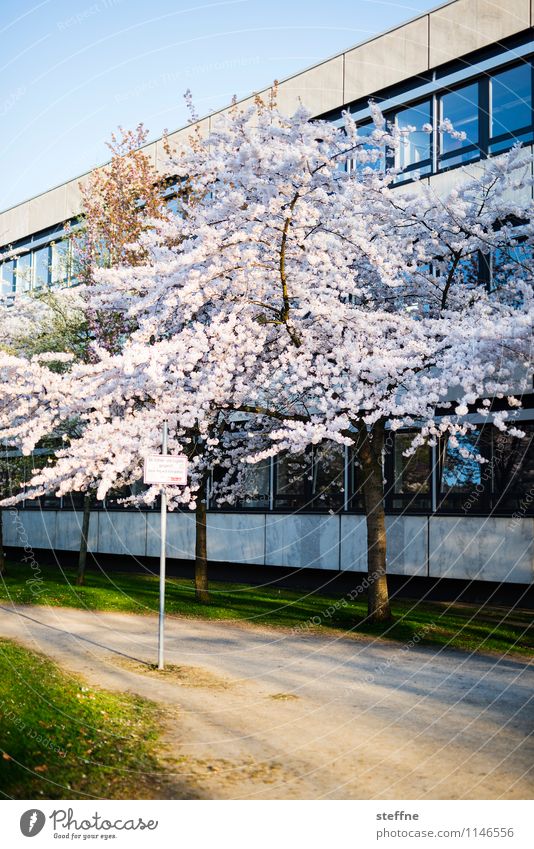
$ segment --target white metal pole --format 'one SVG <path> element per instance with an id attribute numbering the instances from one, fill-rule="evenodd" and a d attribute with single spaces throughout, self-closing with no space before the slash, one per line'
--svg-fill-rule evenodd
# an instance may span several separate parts
<path id="1" fill-rule="evenodd" d="M 167 499 L 165 486 L 163 486 L 161 492 L 161 518 L 160 535 L 161 539 L 160 560 L 159 609 L 159 631 L 158 654 L 158 669 L 164 669 L 164 628 L 165 606 L 165 583 L 166 561 L 166 536 L 167 514 Z M 162 432 L 162 455 L 168 455 L 168 423 L 164 420 Z"/>

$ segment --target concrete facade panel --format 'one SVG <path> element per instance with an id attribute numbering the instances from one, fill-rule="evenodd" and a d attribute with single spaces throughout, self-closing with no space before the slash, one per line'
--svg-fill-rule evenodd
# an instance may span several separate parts
<path id="1" fill-rule="evenodd" d="M 67 217 L 66 212 L 66 191 L 65 184 L 32 199 L 29 204 L 29 224 L 30 232 L 34 233 L 46 228 L 52 224 L 64 221 Z"/>
<path id="2" fill-rule="evenodd" d="M 209 560 L 228 562 L 258 564 L 264 565 L 265 559 L 265 514 L 226 514 L 216 512 L 207 515 L 207 547 Z"/>
<path id="3" fill-rule="evenodd" d="M 428 518 L 423 516 L 387 516 L 386 521 L 387 549 L 387 569 L 389 573 L 401 575 L 413 575 L 426 576 L 428 572 Z"/>
<path id="4" fill-rule="evenodd" d="M 530 23 L 530 0 L 456 0 L 456 2 L 430 13 L 430 66 L 435 67 L 445 62 L 483 47 L 529 27 Z"/>
<path id="5" fill-rule="evenodd" d="M 23 530 L 24 526 L 19 516 L 21 511 L 9 509 L 2 509 L 3 531 L 3 544 L 7 547 L 11 546 L 16 547 L 25 545 L 23 538 Z"/>
<path id="6" fill-rule="evenodd" d="M 288 80 L 281 83 L 279 87 L 277 101 L 280 111 L 284 114 L 293 114 L 301 103 L 306 108 L 315 116 L 342 106 L 344 102 L 344 66 L 343 55 L 339 55 Z"/>
<path id="7" fill-rule="evenodd" d="M 10 523 L 8 520 L 8 531 L 5 544 L 10 544 L 7 540 L 14 535 L 17 540 L 16 544 L 23 547 L 28 546 L 37 549 L 54 549 L 56 540 L 56 511 L 42 511 L 38 509 L 10 511 Z"/>
<path id="8" fill-rule="evenodd" d="M 81 540 L 81 533 L 83 514 L 79 511 L 75 511 L 61 510 L 56 512 L 56 543 L 55 547 L 59 550 L 75 551 L 79 548 Z M 95 553 L 98 549 L 98 526 L 100 511 L 91 511 L 88 539 L 88 550 Z"/>
<path id="9" fill-rule="evenodd" d="M 371 94 L 406 78 L 422 73 L 428 69 L 428 16 L 424 16 L 345 53 L 344 99 L 346 103 Z"/>
<path id="10" fill-rule="evenodd" d="M 133 555 L 138 556 L 146 556 L 146 514 L 141 512 L 116 511 L 110 512 L 103 512 L 99 514 L 98 531 L 98 552 L 103 553 Z"/>
<path id="11" fill-rule="evenodd" d="M 387 568 L 389 573 L 403 575 L 427 575 L 428 545 L 428 522 L 426 517 L 410 516 L 387 516 L 386 521 L 386 529 L 388 552 Z M 367 534 L 365 516 L 341 515 L 341 569 L 346 571 L 367 572 Z"/>
<path id="12" fill-rule="evenodd" d="M 9 245 L 17 240 L 26 236 L 31 232 L 29 229 L 29 210 L 30 204 L 27 202 L 18 205 L 0 214 L 0 245 Z"/>
<path id="13" fill-rule="evenodd" d="M 430 529 L 430 552 L 429 577 L 451 578 L 519 583 L 531 583 L 534 577 L 534 519 L 459 517 L 431 517 L 429 521 Z"/>
<path id="14" fill-rule="evenodd" d="M 340 520 L 341 524 L 340 543 L 340 566 L 341 570 L 361 572 L 367 572 L 367 534 L 365 517 L 360 515 L 341 515 Z"/>
<path id="15" fill-rule="evenodd" d="M 170 512 L 167 517 L 167 553 L 170 558 L 193 560 L 195 555 L 195 513 L 188 513 Z M 146 513 L 146 556 L 159 557 L 161 541 L 160 528 L 160 512 Z"/>
<path id="16" fill-rule="evenodd" d="M 82 209 L 82 200 L 80 188 L 80 184 L 85 185 L 89 182 L 90 174 L 86 174 L 79 178 L 68 182 L 66 185 L 65 208 L 65 221 L 80 214 Z"/>
<path id="17" fill-rule="evenodd" d="M 266 545 L 265 564 L 302 568 L 325 569 L 339 570 L 339 516 L 287 515 L 274 514 L 266 516 Z"/>

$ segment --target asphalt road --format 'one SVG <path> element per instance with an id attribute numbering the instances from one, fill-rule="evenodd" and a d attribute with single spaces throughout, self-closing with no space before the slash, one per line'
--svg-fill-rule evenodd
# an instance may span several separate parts
<path id="1" fill-rule="evenodd" d="M 163 704 L 167 713 L 162 752 L 168 776 L 168 794 L 205 798 L 288 798 L 461 799 L 532 798 L 534 789 L 532 731 L 534 724 L 532 667 L 519 660 L 360 639 L 319 636 L 235 623 L 168 618 L 166 633 L 167 662 L 174 667 L 163 675 L 146 666 L 157 659 L 157 618 L 55 608 L 1 606 L 0 634 L 46 654 L 66 669 L 83 675 L 91 685 L 135 693 Z"/>

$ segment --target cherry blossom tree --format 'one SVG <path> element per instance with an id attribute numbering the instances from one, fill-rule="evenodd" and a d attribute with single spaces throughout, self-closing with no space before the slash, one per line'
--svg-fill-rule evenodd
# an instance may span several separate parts
<path id="1" fill-rule="evenodd" d="M 96 482 L 100 498 L 113 486 L 140 478 L 142 455 L 158 449 L 161 418 L 168 419 L 172 453 L 183 452 L 193 429 L 205 448 L 194 456 L 190 486 L 169 492 L 171 504 L 196 504 L 202 475 L 225 453 L 237 469 L 283 451 L 296 453 L 325 442 L 351 446 L 358 466 L 367 522 L 370 620 L 378 622 L 390 619 L 386 566 L 383 463 L 386 430 L 418 426 L 411 450 L 446 433 L 453 442 L 474 428 L 465 414 L 475 408 L 498 427 L 520 435 L 512 420 L 530 360 L 532 310 L 532 245 L 531 159 L 519 149 L 481 164 L 476 179 L 459 172 L 456 187 L 443 197 L 421 180 L 402 186 L 403 173 L 382 167 L 406 141 L 410 131 L 389 127 L 373 105 L 375 130 L 362 137 L 349 114 L 341 127 L 311 119 L 302 107 L 289 118 L 259 101 L 249 110 L 234 109 L 208 137 L 174 155 L 168 169 L 187 189 L 180 214 L 157 221 L 138 238 L 145 260 L 138 265 L 99 271 L 90 292 L 94 309 L 123 316 L 131 330 L 119 354 L 100 348 L 95 363 L 71 366 L 49 396 L 47 414 L 34 409 L 41 365 L 24 374 L 25 385 L 36 383 L 27 400 L 29 414 L 4 427 L 28 449 L 42 430 L 76 414 L 86 423 L 82 437 L 58 452 L 56 463 L 33 478 L 34 492 L 66 492 Z M 485 286 L 482 269 L 490 257 L 507 271 L 505 285 Z M 491 413 L 490 400 L 495 395 L 509 399 L 509 410 Z M 141 496 L 150 501 L 157 493 L 150 489 Z"/>

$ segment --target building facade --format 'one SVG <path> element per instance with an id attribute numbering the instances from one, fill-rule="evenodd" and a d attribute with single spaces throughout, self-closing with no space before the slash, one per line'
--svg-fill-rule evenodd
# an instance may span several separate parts
<path id="1" fill-rule="evenodd" d="M 404 183 L 414 171 L 443 193 L 466 174 L 475 175 L 487 157 L 503 152 L 519 141 L 528 148 L 534 144 L 534 0 L 454 0 L 403 25 L 333 57 L 280 83 L 277 105 L 289 113 L 301 102 L 317 117 L 340 122 L 342 110 L 349 109 L 363 134 L 371 126 L 369 99 L 377 101 L 388 120 L 401 127 L 416 126 L 408 145 L 397 152 L 398 161 L 390 164 L 404 168 Z M 388 570 L 394 574 L 529 584 L 534 578 L 534 408 L 531 374 L 519 417 L 526 439 L 515 439 L 473 419 L 480 427 L 466 440 L 490 461 L 484 465 L 468 462 L 446 439 L 436 448 L 420 447 L 410 459 L 403 456 L 412 434 L 399 431 L 388 438 L 385 467 L 389 555 Z M 236 505 L 212 504 L 208 520 L 208 555 L 211 560 L 261 565 L 332 570 L 366 571 L 366 530 L 356 468 L 348 451 L 321 448 L 302 457 L 279 458 L 252 470 L 254 496 Z M 87 174 L 0 213 L 0 294 L 16 303 L 17 293 L 73 282 L 69 242 L 65 237 L 65 222 L 74 221 L 81 208 L 79 184 Z M 80 499 L 47 499 L 4 514 L 6 545 L 77 550 L 80 537 Z M 94 552 L 155 557 L 159 552 L 159 519 L 154 511 L 125 510 L 110 498 L 96 509 L 91 524 L 90 549 Z M 169 556 L 186 559 L 194 557 L 194 518 L 189 512 L 170 515 Z M 500 277 L 498 257 L 480 257 L 475 272 L 489 287 Z M 144 149 L 159 172 L 166 156 L 160 139 Z M 198 121 L 199 131 L 206 135 L 227 110 L 222 110 Z M 439 131 L 443 118 L 449 118 L 462 138 Z M 186 141 L 192 130 L 190 126 L 170 135 L 170 143 Z"/>

